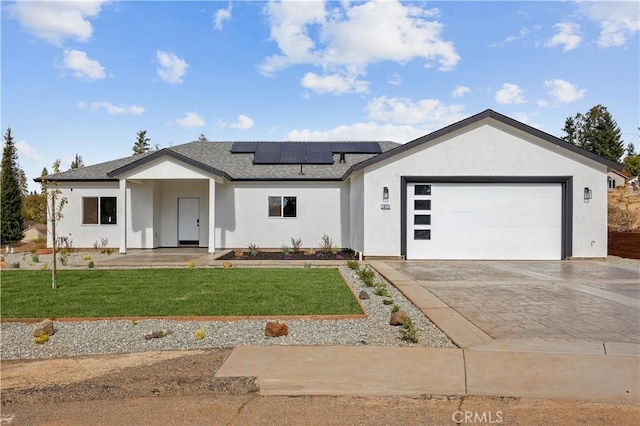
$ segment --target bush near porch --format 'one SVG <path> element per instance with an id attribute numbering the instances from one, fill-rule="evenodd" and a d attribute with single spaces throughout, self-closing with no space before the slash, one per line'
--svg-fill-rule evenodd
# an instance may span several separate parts
<path id="1" fill-rule="evenodd" d="M 362 310 L 337 269 L 272 269 L 234 268 L 230 269 L 141 269 L 119 270 L 61 270 L 58 274 L 58 290 L 51 290 L 51 275 L 49 271 L 6 271 L 2 273 L 1 303 L 2 318 L 48 318 L 164 316 L 233 316 L 324 315 L 361 314 Z"/>

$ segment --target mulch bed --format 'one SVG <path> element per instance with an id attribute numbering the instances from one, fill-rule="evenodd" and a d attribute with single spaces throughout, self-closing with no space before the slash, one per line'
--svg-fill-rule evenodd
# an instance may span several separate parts
<path id="1" fill-rule="evenodd" d="M 321 260 L 357 260 L 356 253 L 352 250 L 342 250 L 334 254 L 330 252 L 317 252 L 314 254 L 305 253 L 303 250 L 297 253 L 292 252 L 292 251 L 285 255 L 282 251 L 259 251 L 256 255 L 252 255 L 247 251 L 242 251 L 241 255 L 237 256 L 241 251 L 232 251 L 219 258 L 219 260 L 304 260 L 308 261 Z"/>

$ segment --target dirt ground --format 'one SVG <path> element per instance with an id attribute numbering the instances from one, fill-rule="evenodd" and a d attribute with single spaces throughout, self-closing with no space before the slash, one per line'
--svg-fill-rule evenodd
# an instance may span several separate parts
<path id="1" fill-rule="evenodd" d="M 5 425 L 244 425 L 372 425 L 395 424 L 447 425 L 464 424 L 553 425 L 635 425 L 640 423 L 640 408 L 639 404 L 539 400 L 515 398 L 472 397 L 423 395 L 412 397 L 393 397 L 261 396 L 255 378 L 214 378 L 215 373 L 230 353 L 232 349 L 214 349 L 204 351 L 94 356 L 68 360 L 2 361 L 1 408 L 0 424 Z M 63 368 L 74 364 L 79 368 Z"/>

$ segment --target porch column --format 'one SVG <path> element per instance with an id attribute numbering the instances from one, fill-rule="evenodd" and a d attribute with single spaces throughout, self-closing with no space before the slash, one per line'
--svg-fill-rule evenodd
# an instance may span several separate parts
<path id="1" fill-rule="evenodd" d="M 117 205 L 118 213 L 117 212 L 120 232 L 120 245 L 119 250 L 121 254 L 126 254 L 127 248 L 127 227 L 126 188 L 126 179 L 119 179 L 119 201 Z"/>
<path id="2" fill-rule="evenodd" d="M 209 243 L 208 252 L 212 255 L 215 251 L 215 193 L 215 187 L 216 183 L 214 179 L 210 178 L 209 181 L 209 216 L 208 239 L 208 245 Z"/>

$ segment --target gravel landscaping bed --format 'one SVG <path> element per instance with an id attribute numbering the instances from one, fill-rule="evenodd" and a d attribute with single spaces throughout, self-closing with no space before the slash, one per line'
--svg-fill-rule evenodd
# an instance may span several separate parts
<path id="1" fill-rule="evenodd" d="M 400 327 L 388 325 L 392 305 L 383 305 L 384 298 L 374 294 L 372 288 L 366 288 L 352 270 L 344 266 L 339 269 L 356 295 L 362 290 L 367 291 L 371 299 L 360 300 L 367 315 L 366 319 L 350 320 L 287 320 L 289 336 L 271 338 L 264 336 L 266 320 L 212 321 L 141 320 L 135 322 L 127 320 L 110 320 L 71 322 L 55 322 L 55 333 L 46 344 L 40 345 L 33 342 L 32 332 L 33 324 L 19 323 L 2 323 L 1 360 L 20 359 L 55 358 L 84 355 L 232 347 L 240 345 L 350 345 L 411 346 L 438 348 L 452 348 L 456 347 L 444 333 L 435 326 L 392 285 L 387 286 L 393 302 L 408 314 L 419 334 L 419 342 L 415 344 L 403 341 L 400 334 Z M 144 336 L 159 330 L 170 330 L 172 334 L 162 338 L 146 340 Z M 206 335 L 203 340 L 196 340 L 195 332 L 202 329 Z M 378 274 L 376 280 L 385 281 Z"/>

